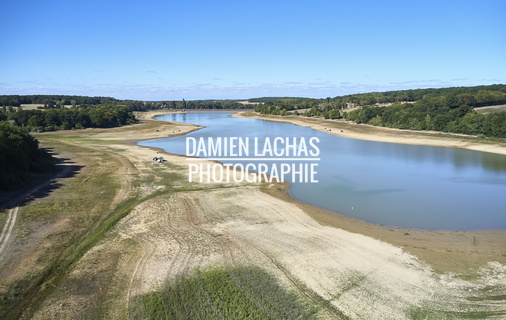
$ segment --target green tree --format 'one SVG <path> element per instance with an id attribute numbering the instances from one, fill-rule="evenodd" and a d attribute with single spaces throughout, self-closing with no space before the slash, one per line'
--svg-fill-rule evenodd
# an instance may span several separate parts
<path id="1" fill-rule="evenodd" d="M 488 114 L 484 122 L 484 126 L 483 130 L 485 135 L 489 136 L 498 137 L 506 137 L 506 112 L 502 112 L 498 113 Z"/>
<path id="2" fill-rule="evenodd" d="M 26 129 L 18 127 L 7 122 L 0 122 L 0 189 L 5 190 L 11 190 L 27 186 L 30 181 L 30 176 L 31 172 L 47 172 L 54 170 L 54 164 L 50 155 L 38 148 L 38 141 L 28 133 Z"/>

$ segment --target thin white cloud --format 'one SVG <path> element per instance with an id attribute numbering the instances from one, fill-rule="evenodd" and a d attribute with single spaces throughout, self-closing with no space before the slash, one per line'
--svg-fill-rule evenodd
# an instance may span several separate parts
<path id="1" fill-rule="evenodd" d="M 485 79 L 477 79 L 481 82 L 494 83 L 504 83 L 504 80 L 503 80 L 496 78 L 489 78 Z"/>
<path id="2" fill-rule="evenodd" d="M 295 96 L 317 98 L 332 97 L 357 93 L 436 87 L 446 87 L 458 85 L 476 85 L 472 83 L 463 84 L 456 80 L 456 82 L 437 79 L 428 79 L 381 83 L 341 81 L 335 84 L 328 80 L 322 80 L 305 83 L 297 81 L 289 81 L 281 83 L 269 82 L 260 83 L 235 82 L 228 85 L 220 85 L 214 82 L 191 83 L 184 85 L 169 85 L 142 83 L 123 85 L 108 83 L 101 83 L 94 86 L 90 85 L 63 85 L 49 81 L 35 80 L 25 80 L 18 86 L 14 86 L 7 83 L 0 84 L 0 94 L 59 94 L 99 96 L 108 96 L 120 99 L 155 100 L 206 99 L 239 99 L 266 96 Z M 494 80 L 488 79 L 489 84 Z M 477 84 L 482 84 L 479 80 Z"/>

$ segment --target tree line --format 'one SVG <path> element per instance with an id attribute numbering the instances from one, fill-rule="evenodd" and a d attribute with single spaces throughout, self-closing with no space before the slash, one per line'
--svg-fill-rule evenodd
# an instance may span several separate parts
<path id="1" fill-rule="evenodd" d="M 287 115 L 289 111 L 303 109 L 313 108 L 317 108 L 322 102 L 318 99 L 311 99 L 289 98 L 282 98 L 278 100 L 270 100 L 264 103 L 255 105 L 254 110 L 257 112 L 265 114 L 283 115 Z"/>
<path id="2" fill-rule="evenodd" d="M 250 107 L 233 100 L 195 100 L 187 101 L 184 99 L 180 100 L 154 101 L 122 100 L 109 97 L 97 97 L 66 95 L 0 95 L 0 106 L 9 107 L 19 107 L 23 104 L 41 104 L 40 109 L 60 109 L 66 106 L 77 107 L 85 107 L 102 104 L 127 106 L 132 111 L 142 111 L 168 109 L 182 110 L 183 109 L 246 109 Z"/>
<path id="3" fill-rule="evenodd" d="M 71 95 L 0 95 L 0 106 L 11 106 L 18 107 L 22 104 L 40 104 L 45 105 L 46 108 L 62 107 L 66 105 L 76 106 L 81 105 L 88 105 L 107 104 L 114 103 L 118 100 L 110 97 L 95 97 Z"/>
<path id="4" fill-rule="evenodd" d="M 259 98 L 252 98 L 247 100 L 248 102 L 255 103 L 278 102 L 278 101 L 287 100 L 311 100 L 310 98 L 298 97 L 261 97 Z"/>
<path id="5" fill-rule="evenodd" d="M 479 107 L 489 105 L 506 104 L 506 85 L 500 84 L 488 85 L 466 87 L 428 88 L 422 89 L 399 90 L 391 91 L 366 93 L 346 95 L 332 98 L 322 99 L 322 102 L 337 108 L 345 108 L 349 106 L 362 106 L 400 102 L 413 102 L 421 100 L 441 97 L 445 96 L 448 100 L 446 104 L 461 105 L 465 104 L 474 107 Z"/>
<path id="6" fill-rule="evenodd" d="M 115 127 L 130 124 L 135 122 L 135 117 L 132 111 L 126 106 L 110 105 L 105 104 L 95 106 L 57 109 L 39 110 L 19 110 L 16 112 L 0 113 L 0 120 L 8 121 L 12 124 L 26 128 L 30 131 L 35 131 L 39 132 L 61 130 L 92 128 L 104 128 Z"/>
<path id="7" fill-rule="evenodd" d="M 13 190 L 28 186 L 30 182 L 31 175 L 34 173 L 45 173 L 54 171 L 55 167 L 55 160 L 46 152 L 38 148 L 38 142 L 34 137 L 30 135 L 27 129 L 13 125 L 5 121 L 0 121 L 0 190 Z"/>
<path id="8" fill-rule="evenodd" d="M 445 132 L 460 133 L 474 135 L 482 135 L 490 137 L 497 137 L 506 138 L 506 112 L 502 112 L 485 115 L 476 112 L 473 108 L 468 105 L 464 105 L 452 107 L 447 106 L 433 107 L 424 100 L 412 104 L 402 103 L 397 103 L 387 107 L 366 107 L 348 112 L 344 114 L 346 119 L 359 123 L 364 123 L 373 125 L 403 129 L 420 130 L 432 130 Z"/>
<path id="9" fill-rule="evenodd" d="M 166 109 L 176 110 L 195 109 L 214 109 L 218 110 L 223 109 L 246 109 L 251 108 L 247 105 L 245 105 L 235 101 L 224 100 L 220 101 L 208 100 L 209 101 L 203 100 L 187 101 L 185 99 L 178 101 L 168 101 L 148 102 L 131 100 L 125 101 L 121 101 L 120 104 L 127 106 L 130 110 L 135 111 L 163 110 Z"/>

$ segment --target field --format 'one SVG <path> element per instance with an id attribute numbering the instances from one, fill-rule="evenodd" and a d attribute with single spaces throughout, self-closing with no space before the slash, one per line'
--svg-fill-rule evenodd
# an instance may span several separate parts
<path id="1" fill-rule="evenodd" d="M 146 119 L 133 126 L 111 129 L 91 129 L 40 134 L 36 137 L 59 158 L 70 174 L 56 178 L 50 187 L 18 207 L 18 218 L 5 250 L 0 256 L 0 318 L 5 319 L 179 319 L 183 318 L 244 319 L 426 319 L 480 318 L 506 315 L 506 273 L 505 232 L 456 233 L 443 235 L 415 230 L 387 229 L 358 222 L 298 203 L 286 195 L 286 185 L 270 184 L 197 184 L 188 182 L 187 161 L 184 157 L 162 154 L 169 161 L 161 164 L 151 160 L 162 151 L 136 146 L 132 141 L 179 134 L 197 129 L 190 125 L 168 123 Z M 437 247 L 430 239 L 449 240 Z M 446 254 L 452 258 L 443 263 L 438 263 Z"/>
<path id="2" fill-rule="evenodd" d="M 19 106 L 23 109 L 21 110 L 35 110 L 40 109 L 44 107 L 44 104 L 22 104 Z M 73 106 L 71 105 L 65 105 L 65 108 L 70 108 Z"/>
<path id="3" fill-rule="evenodd" d="M 495 106 L 491 106 L 476 108 L 474 109 L 479 113 L 484 114 L 488 114 L 498 112 L 502 112 L 506 111 L 506 105 L 497 105 Z"/>

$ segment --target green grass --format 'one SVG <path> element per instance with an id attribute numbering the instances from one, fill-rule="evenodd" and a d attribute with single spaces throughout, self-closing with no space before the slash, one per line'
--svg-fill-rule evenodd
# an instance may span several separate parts
<path id="1" fill-rule="evenodd" d="M 70 145 L 53 142 L 52 146 L 69 150 L 87 159 L 88 165 L 82 169 L 82 173 L 72 178 L 65 178 L 65 185 L 50 191 L 51 196 L 46 196 L 30 203 L 21 209 L 17 228 L 17 233 L 19 238 L 30 237 L 30 228 L 25 226 L 51 223 L 65 219 L 69 221 L 72 229 L 54 235 L 56 239 L 50 247 L 40 257 L 37 262 L 40 267 L 11 285 L 0 296 L 0 318 L 7 319 L 16 319 L 23 312 L 29 313 L 49 294 L 72 267 L 84 254 L 89 249 L 104 237 L 105 233 L 113 227 L 118 220 L 127 215 L 139 199 L 132 198 L 118 205 L 114 211 L 108 213 L 107 209 L 115 195 L 118 185 L 118 180 L 114 173 L 117 164 L 99 152 Z"/>
<path id="2" fill-rule="evenodd" d="M 68 273 L 79 259 L 91 248 L 103 239 L 109 231 L 139 203 L 153 196 L 141 197 L 134 194 L 111 210 L 110 205 L 120 185 L 116 170 L 118 164 L 108 154 L 99 149 L 78 144 L 82 139 L 58 136 L 53 139 L 46 136 L 45 146 L 60 150 L 66 150 L 79 157 L 86 163 L 74 177 L 64 179 L 64 184 L 53 189 L 45 196 L 29 203 L 20 210 L 16 231 L 20 241 L 29 241 L 32 226 L 45 225 L 65 220 L 72 227 L 53 235 L 54 241 L 37 260 L 38 268 L 0 292 L 0 319 L 17 319 L 21 313 L 30 315 L 42 300 L 50 294 L 55 287 Z M 164 182 L 165 188 L 157 193 L 169 193 L 173 191 L 173 184 L 180 184 L 184 180 L 179 174 L 165 173 L 156 178 Z M 139 186 L 150 181 L 135 176 L 133 183 Z"/>
<path id="3" fill-rule="evenodd" d="M 496 296 L 478 297 L 467 297 L 466 299 L 470 301 L 506 301 L 506 295 L 496 295 Z"/>
<path id="4" fill-rule="evenodd" d="M 5 209 L 0 209 L 0 232 L 2 227 L 3 229 L 3 227 L 5 223 L 5 221 L 7 217 L 8 211 Z M 0 205 L 2 204 L 0 201 Z"/>
<path id="5" fill-rule="evenodd" d="M 427 306 L 423 306 L 414 308 L 408 311 L 408 315 L 409 319 L 418 320 L 418 319 L 437 320 L 471 319 L 497 319 L 502 318 L 506 316 L 506 310 L 499 311 L 495 310 L 477 310 L 463 311 L 443 310 L 436 307 Z M 462 306 L 462 309 L 469 309 L 469 306 Z M 473 301 L 483 301 L 481 300 L 470 300 Z M 474 307 L 475 310 L 478 307 Z"/>
<path id="6" fill-rule="evenodd" d="M 443 320 L 466 319 L 498 319 L 502 318 L 506 316 L 506 312 L 490 311 L 465 311 L 459 312 L 455 311 L 433 310 L 417 310 L 413 311 L 409 314 L 409 318 L 415 320 Z"/>
<path id="7" fill-rule="evenodd" d="M 278 284 L 275 278 L 262 269 L 255 267 L 237 267 L 228 269 L 220 268 L 203 271 L 198 271 L 187 277 L 181 277 L 167 284 L 163 289 L 146 294 L 136 298 L 130 311 L 131 319 L 287 319 L 315 319 L 315 309 L 303 301 L 295 294 L 287 291 Z"/>

